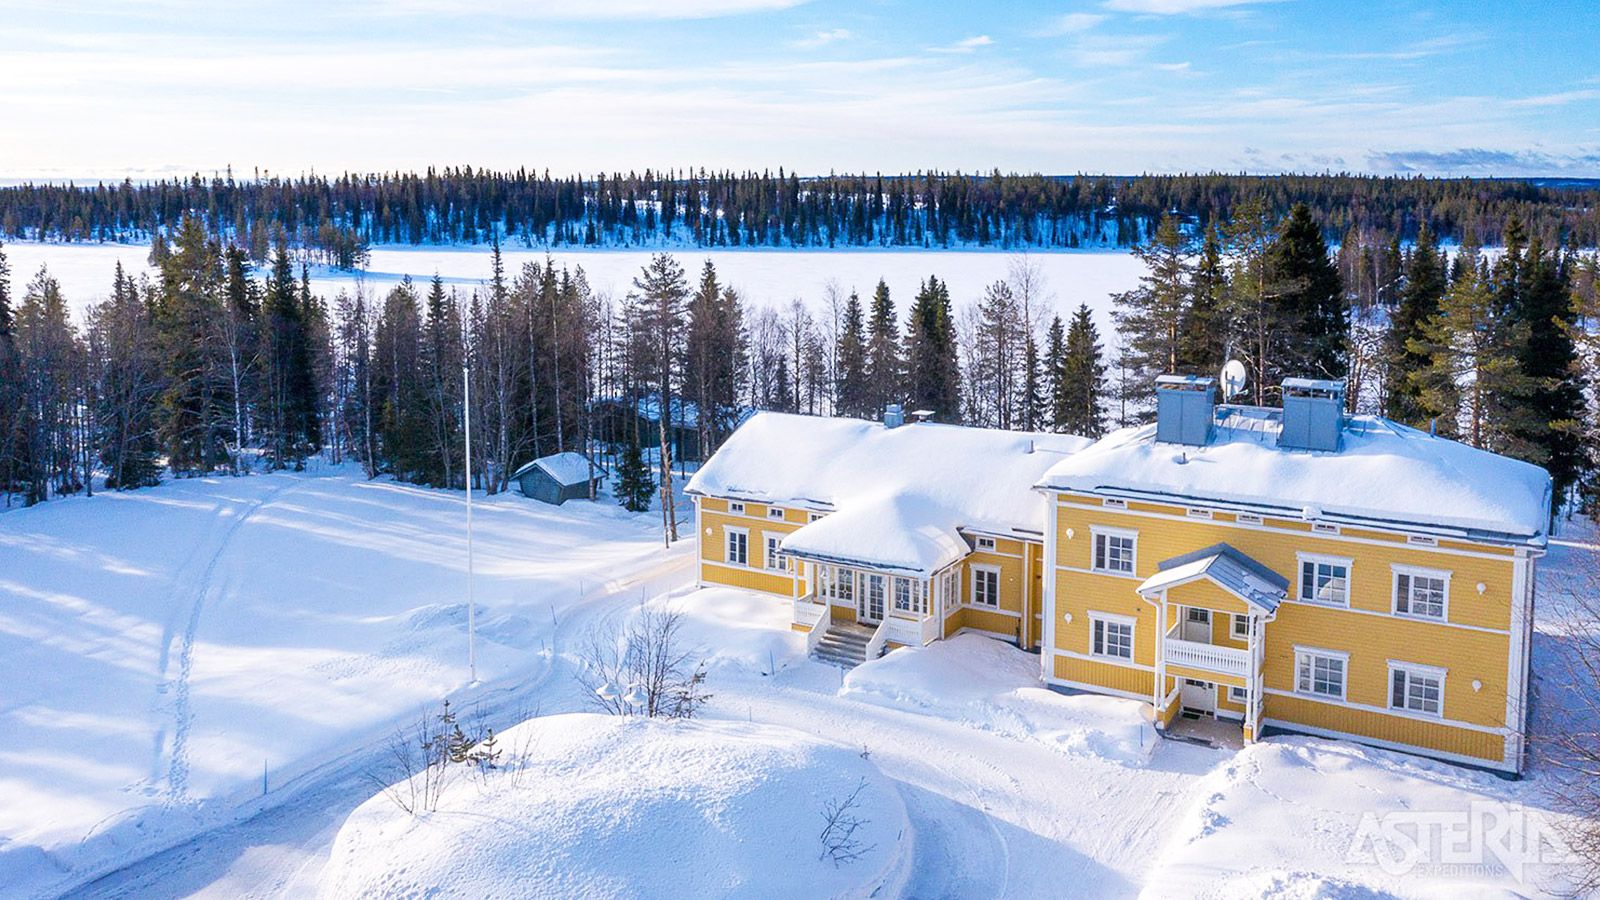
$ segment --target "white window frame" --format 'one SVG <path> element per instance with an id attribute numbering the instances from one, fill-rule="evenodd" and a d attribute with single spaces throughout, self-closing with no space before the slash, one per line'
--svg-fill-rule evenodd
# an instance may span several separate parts
<path id="1" fill-rule="evenodd" d="M 776 520 L 782 521 L 785 517 L 785 512 L 782 507 L 770 506 L 767 509 L 767 519 Z"/>
<path id="2" fill-rule="evenodd" d="M 1327 523 L 1313 523 L 1311 529 L 1313 533 L 1324 534 L 1340 534 L 1340 526 Z"/>
<path id="3" fill-rule="evenodd" d="M 745 514 L 745 504 L 740 501 L 728 501 L 728 512 L 731 514 L 741 515 Z"/>
<path id="4" fill-rule="evenodd" d="M 1249 634 L 1249 617 L 1245 614 L 1232 614 L 1231 628 L 1230 632 L 1233 638 L 1240 640 L 1248 640 Z M 1241 625 L 1244 627 L 1241 632 Z"/>
<path id="5" fill-rule="evenodd" d="M 1414 545 L 1435 547 L 1438 546 L 1438 537 L 1421 535 L 1410 535 L 1406 538 L 1408 543 Z"/>
<path id="6" fill-rule="evenodd" d="M 1103 498 L 1102 505 L 1107 508 L 1124 509 L 1128 508 L 1126 500 L 1115 498 Z"/>
<path id="7" fill-rule="evenodd" d="M 1324 607 L 1346 609 L 1350 608 L 1353 591 L 1353 559 L 1314 553 L 1298 552 L 1295 583 L 1296 598 L 1301 602 Z M 1342 602 L 1323 601 L 1313 596 L 1304 596 L 1305 568 L 1308 564 L 1315 566 L 1326 565 L 1343 567 L 1345 571 L 1344 596 Z M 1315 583 L 1316 573 L 1314 569 L 1312 579 Z"/>
<path id="8" fill-rule="evenodd" d="M 1294 693 L 1301 696 L 1344 702 L 1347 700 L 1350 675 L 1348 653 L 1320 648 L 1295 646 Z M 1314 690 L 1315 678 L 1314 661 L 1317 657 L 1326 660 L 1336 660 L 1340 662 L 1340 689 L 1338 695 Z M 1302 686 L 1301 673 L 1302 665 L 1308 662 L 1312 663 L 1311 684 L 1307 686 Z"/>
<path id="9" fill-rule="evenodd" d="M 1088 612 L 1089 624 L 1089 656 L 1132 663 L 1136 646 L 1137 619 L 1128 616 L 1092 611 Z M 1127 627 L 1127 655 L 1104 652 L 1110 643 L 1106 638 L 1110 636 L 1106 630 L 1108 626 Z"/>
<path id="10" fill-rule="evenodd" d="M 1257 514 L 1245 513 L 1238 513 L 1235 517 L 1236 522 L 1240 524 L 1259 525 L 1263 525 L 1263 517 Z"/>
<path id="11" fill-rule="evenodd" d="M 808 522 L 816 522 L 823 518 L 824 514 L 819 512 L 810 512 Z"/>
<path id="12" fill-rule="evenodd" d="M 1137 573 L 1138 545 L 1138 531 L 1130 529 L 1096 526 L 1091 526 L 1091 571 L 1102 574 L 1108 574 L 1132 577 Z M 1114 538 L 1125 538 L 1131 540 L 1129 566 L 1127 570 L 1107 568 L 1101 566 L 1100 541 L 1104 538 Z"/>
<path id="13" fill-rule="evenodd" d="M 892 607 L 895 611 L 921 615 L 926 612 L 926 599 L 927 593 L 923 579 L 913 577 L 895 576 L 891 588 Z M 906 588 L 906 603 L 902 605 L 901 586 Z"/>
<path id="14" fill-rule="evenodd" d="M 1389 709 L 1413 715 L 1435 718 L 1443 718 L 1447 670 L 1439 667 L 1393 660 L 1389 660 L 1386 688 Z M 1416 709 L 1406 705 L 1396 705 L 1394 699 L 1395 677 L 1398 673 L 1406 678 L 1405 700 L 1409 701 L 1410 678 L 1436 679 L 1438 683 L 1438 698 L 1436 710 Z"/>
<path id="15" fill-rule="evenodd" d="M 995 537 L 975 536 L 975 548 L 980 551 L 987 551 L 991 552 L 997 550 L 997 543 Z"/>
<path id="16" fill-rule="evenodd" d="M 1190 507 L 1186 507 L 1186 516 L 1190 518 L 1203 519 L 1213 519 L 1213 511 L 1209 509 Z"/>
<path id="17" fill-rule="evenodd" d="M 749 529 L 742 527 L 724 526 L 724 562 L 728 564 L 745 567 L 749 567 Z M 740 560 L 734 559 L 733 546 L 733 536 L 742 537 L 743 553 L 744 558 Z"/>
<path id="18" fill-rule="evenodd" d="M 999 565 L 973 564 L 968 567 L 971 574 L 968 597 L 968 605 L 981 609 L 1000 609 L 1000 590 L 1002 569 Z M 993 603 L 980 601 L 978 587 L 980 574 L 992 574 L 994 578 L 994 586 Z"/>
<path id="19" fill-rule="evenodd" d="M 778 547 L 785 535 L 780 533 L 768 532 L 764 534 L 764 551 L 763 564 L 766 569 L 776 571 L 789 571 L 788 558 Z"/>
<path id="20" fill-rule="evenodd" d="M 1233 685 L 1228 685 L 1226 695 L 1228 702 L 1244 705 L 1248 705 L 1248 689 L 1244 687 Z"/>
<path id="21" fill-rule="evenodd" d="M 1391 612 L 1398 617 L 1433 622 L 1449 622 L 1451 571 L 1400 564 L 1391 564 Z M 1443 581 L 1442 598 L 1440 615 L 1436 616 L 1414 612 L 1411 608 L 1411 596 L 1407 596 L 1407 608 L 1404 612 L 1400 608 L 1400 576 L 1406 576 L 1408 580 L 1408 591 L 1416 578 L 1427 578 Z"/>

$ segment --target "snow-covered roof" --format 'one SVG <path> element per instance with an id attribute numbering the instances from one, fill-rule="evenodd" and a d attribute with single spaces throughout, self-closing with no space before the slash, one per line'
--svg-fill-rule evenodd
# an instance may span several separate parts
<path id="1" fill-rule="evenodd" d="M 1282 600 L 1286 599 L 1289 584 L 1285 578 L 1226 543 L 1220 543 L 1168 560 L 1159 563 L 1159 571 L 1145 580 L 1137 589 L 1140 594 L 1149 596 L 1201 578 L 1207 578 L 1243 601 L 1270 613 L 1275 611 Z"/>
<path id="2" fill-rule="evenodd" d="M 571 451 L 566 451 L 536 459 L 522 466 L 513 473 L 512 479 L 519 478 L 531 469 L 536 467 L 543 471 L 561 486 L 568 487 L 586 484 L 590 478 L 591 461 L 583 454 Z M 597 463 L 592 470 L 597 477 L 605 472 Z"/>
<path id="3" fill-rule="evenodd" d="M 968 548 L 956 528 L 1003 534 L 1026 532 L 1036 536 L 1045 522 L 1046 500 L 1030 488 L 1049 467 L 1091 443 L 1088 439 L 1066 435 L 1015 432 L 918 422 L 891 429 L 870 421 L 762 412 L 742 425 L 687 484 L 688 493 L 831 511 L 829 515 L 787 536 L 783 550 L 797 555 L 929 574 L 965 554 Z"/>
<path id="4" fill-rule="evenodd" d="M 1281 409 L 1225 405 L 1217 407 L 1212 435 L 1204 446 L 1183 446 L 1155 441 L 1155 425 L 1119 431 L 1054 466 L 1037 482 L 1040 488 L 1098 493 L 1114 496 L 1185 501 L 1320 521 L 1543 545 L 1549 512 L 1551 481 L 1542 468 L 1431 435 L 1376 416 L 1352 416 L 1345 421 L 1340 450 L 1328 452 L 1280 448 Z"/>

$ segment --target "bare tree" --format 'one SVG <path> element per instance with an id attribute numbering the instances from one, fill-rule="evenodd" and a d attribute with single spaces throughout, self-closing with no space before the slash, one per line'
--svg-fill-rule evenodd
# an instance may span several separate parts
<path id="1" fill-rule="evenodd" d="M 1545 706 L 1559 711 L 1562 719 L 1555 727 L 1543 728 L 1537 746 L 1543 750 L 1542 758 L 1551 764 L 1553 807 L 1570 815 L 1557 825 L 1575 861 L 1575 896 L 1588 896 L 1600 890 L 1600 551 L 1589 551 L 1568 586 L 1550 599 L 1560 608 L 1557 658 L 1563 671 L 1554 696 L 1544 695 Z"/>
<path id="2" fill-rule="evenodd" d="M 871 822 L 860 817 L 860 796 L 868 784 L 863 777 L 853 791 L 845 797 L 831 799 L 825 802 L 822 812 L 825 825 L 818 837 L 823 847 L 818 859 L 831 861 L 837 867 L 845 863 L 856 861 L 875 849 L 877 845 L 866 845 L 859 835 L 859 831 Z"/>
<path id="3" fill-rule="evenodd" d="M 643 715 L 647 717 L 690 718 L 711 696 L 704 693 L 705 663 L 690 664 L 697 651 L 685 646 L 681 633 L 684 621 L 682 612 L 641 604 L 638 612 L 623 628 L 590 630 L 580 651 L 582 663 L 577 676 L 597 709 L 616 715 Z"/>

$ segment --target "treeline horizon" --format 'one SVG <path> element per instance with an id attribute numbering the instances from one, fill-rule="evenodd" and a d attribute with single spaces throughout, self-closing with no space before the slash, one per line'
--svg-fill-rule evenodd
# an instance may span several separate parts
<path id="1" fill-rule="evenodd" d="M 1132 247 L 1146 241 L 1163 215 L 1174 214 L 1193 228 L 1229 222 L 1242 204 L 1261 205 L 1278 217 L 1304 202 L 1330 244 L 1412 243 L 1425 225 L 1437 242 L 1492 245 L 1513 220 L 1550 247 L 1600 247 L 1600 184 L 1540 183 L 1538 179 L 1438 178 L 1328 174 L 1262 176 L 1224 173 L 1116 176 L 932 172 L 803 176 L 790 172 L 667 170 L 558 177 L 525 168 L 503 172 L 468 166 L 410 172 L 237 178 L 231 173 L 140 182 L 22 184 L 0 187 L 0 240 L 138 241 L 173 232 L 188 214 L 264 263 L 274 245 L 283 240 L 338 268 L 358 268 L 371 244 L 500 244 L 543 248 L 572 247 L 818 248 L 823 247 L 1062 249 L 1090 246 Z"/>

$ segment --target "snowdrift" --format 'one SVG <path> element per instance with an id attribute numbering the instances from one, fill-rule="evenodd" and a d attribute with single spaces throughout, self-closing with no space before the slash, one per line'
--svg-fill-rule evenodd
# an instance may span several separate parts
<path id="1" fill-rule="evenodd" d="M 325 900 L 380 897 L 673 898 L 749 897 L 772 898 L 891 898 L 899 895 L 910 870 L 912 829 L 896 788 L 855 750 L 823 742 L 789 729 L 734 722 L 652 720 L 572 713 L 530 720 L 498 737 L 510 760 L 483 779 L 461 778 L 447 788 L 437 810 L 413 817 L 380 794 L 353 811 L 336 839 L 320 890 Z M 837 864 L 820 859 L 823 804 L 849 796 L 860 785 L 861 845 L 870 848 L 858 860 Z"/>

